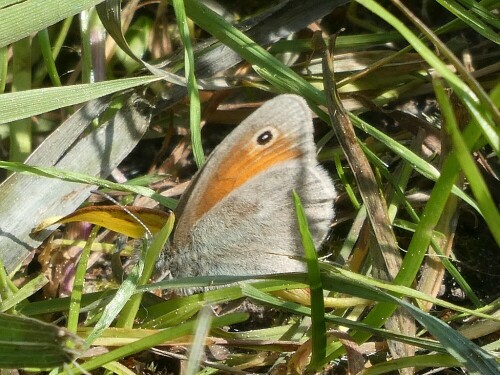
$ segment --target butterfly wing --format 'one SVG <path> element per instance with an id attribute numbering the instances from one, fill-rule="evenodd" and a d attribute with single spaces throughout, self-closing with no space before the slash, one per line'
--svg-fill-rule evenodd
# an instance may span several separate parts
<path id="1" fill-rule="evenodd" d="M 296 190 L 302 199 L 315 241 L 318 246 L 326 235 L 333 216 L 334 187 L 327 173 L 317 164 L 311 116 L 308 108 L 303 99 L 290 95 L 282 95 L 264 104 L 231 133 L 214 151 L 178 205 L 181 209 L 172 245 L 164 254 L 167 265 L 175 277 L 183 276 L 232 274 L 237 275 L 300 271 L 304 269 L 303 263 L 289 257 L 293 255 L 303 255 L 292 196 L 292 190 Z"/>

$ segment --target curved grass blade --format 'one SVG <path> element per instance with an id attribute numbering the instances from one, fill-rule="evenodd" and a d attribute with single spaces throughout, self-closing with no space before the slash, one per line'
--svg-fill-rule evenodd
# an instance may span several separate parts
<path id="1" fill-rule="evenodd" d="M 154 75 L 174 84 L 182 86 L 186 86 L 186 81 L 184 78 L 170 72 L 158 68 L 144 61 L 133 52 L 125 38 L 121 29 L 121 0 L 106 0 L 106 1 L 96 6 L 96 10 L 103 25 L 120 48 L 131 58 L 146 68 Z"/>

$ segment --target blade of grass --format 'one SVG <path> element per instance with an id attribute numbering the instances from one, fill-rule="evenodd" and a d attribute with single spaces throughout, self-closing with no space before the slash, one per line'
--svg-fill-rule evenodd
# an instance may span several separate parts
<path id="1" fill-rule="evenodd" d="M 174 214 L 171 214 L 167 220 L 166 224 L 162 228 L 155 237 L 153 241 L 147 249 L 144 262 L 144 269 L 141 274 L 138 281 L 138 286 L 147 284 L 154 270 L 155 265 L 160 253 L 163 249 L 168 238 L 172 231 L 175 219 Z M 123 309 L 116 325 L 117 327 L 130 328 L 132 327 L 142 300 L 142 293 L 138 293 L 133 295 Z"/>
<path id="2" fill-rule="evenodd" d="M 64 297 L 55 299 L 42 301 L 33 302 L 20 308 L 19 312 L 27 316 L 34 316 L 54 313 L 66 311 L 70 308 L 70 297 Z M 93 304 L 99 303 L 104 300 L 109 300 L 115 291 L 108 291 L 107 293 L 101 292 L 87 293 L 82 295 L 81 305 L 83 309 Z"/>
<path id="3" fill-rule="evenodd" d="M 50 51 L 50 58 L 53 62 L 56 60 L 70 29 L 71 24 L 73 20 L 73 17 L 69 17 L 63 21 L 60 29 L 56 39 Z M 35 71 L 33 81 L 33 86 L 38 88 L 45 77 L 46 73 L 47 75 L 48 68 L 47 64 L 45 64 Z M 55 86 L 57 78 L 51 78 L 51 80 Z M 48 29 L 43 29 L 39 32 L 44 34 L 44 30 Z M 42 53 L 45 55 L 45 52 Z M 41 37 L 44 38 L 44 36 Z"/>
<path id="4" fill-rule="evenodd" d="M 437 0 L 438 3 L 470 27 L 486 38 L 492 41 L 497 44 L 500 44 L 500 38 L 497 32 L 493 30 L 470 10 L 462 7 L 457 1 L 451 0 Z M 488 12 L 482 14 L 487 16 Z"/>
<path id="5" fill-rule="evenodd" d="M 184 7 L 184 0 L 173 0 L 173 4 L 175 12 L 180 35 L 184 48 L 184 58 L 185 76 L 187 80 L 187 85 L 190 108 L 190 124 L 191 138 L 193 150 L 193 154 L 198 168 L 202 167 L 205 161 L 204 153 L 201 142 L 201 131 L 200 122 L 201 116 L 200 99 L 195 74 L 195 64 L 193 50 L 188 25 L 188 20 L 186 15 L 186 11 Z"/>
<path id="6" fill-rule="evenodd" d="M 390 373 L 406 367 L 414 367 L 417 369 L 431 367 L 429 368 L 450 367 L 456 367 L 460 365 L 458 361 L 450 355 L 440 354 L 430 354 L 426 355 L 420 355 L 411 357 L 395 359 L 388 361 L 375 364 L 371 367 L 364 370 L 360 375 L 377 375 Z"/>
<path id="7" fill-rule="evenodd" d="M 47 29 L 42 29 L 37 35 L 40 47 L 43 57 L 45 64 L 46 69 L 48 73 L 52 83 L 55 86 L 62 86 L 58 72 L 55 63 L 50 42 L 49 34 Z"/>
<path id="8" fill-rule="evenodd" d="M 0 47 L 0 94 L 4 94 L 7 79 L 8 67 L 8 48 L 6 47 Z"/>
<path id="9" fill-rule="evenodd" d="M 133 371 L 125 365 L 119 362 L 115 361 L 111 361 L 103 365 L 102 367 L 109 371 L 110 373 L 118 375 L 136 375 L 136 372 Z"/>
<path id="10" fill-rule="evenodd" d="M 385 280 L 393 280 L 400 270 L 402 262 L 396 238 L 392 229 L 392 225 L 385 198 L 380 190 L 371 167 L 356 138 L 353 126 L 341 101 L 335 85 L 333 51 L 333 46 L 331 50 L 325 49 L 323 59 L 324 84 L 326 93 L 327 106 L 333 128 L 357 182 L 362 200 L 366 207 L 371 233 L 372 274 L 376 277 Z M 410 336 L 415 336 L 415 322 L 404 310 L 398 309 L 391 315 L 385 316 L 385 324 L 386 328 L 403 332 Z M 393 358 L 406 357 L 414 354 L 414 348 L 391 340 L 388 343 Z"/>
<path id="11" fill-rule="evenodd" d="M 153 76 L 127 78 L 109 81 L 86 84 L 80 84 L 69 86 L 35 89 L 27 91 L 7 93 L 0 95 L 0 117 L 2 121 L 9 122 L 34 116 L 47 112 L 72 105 L 83 103 L 90 100 L 135 87 L 148 84 L 157 81 L 162 78 Z"/>
<path id="12" fill-rule="evenodd" d="M 91 83 L 95 82 L 93 69 L 92 58 L 92 52 L 90 39 L 91 17 L 91 10 L 83 10 L 79 15 L 79 22 L 82 47 L 81 58 L 81 79 L 83 83 Z"/>
<path id="13" fill-rule="evenodd" d="M 488 226 L 499 247 L 500 245 L 500 228 L 498 224 L 500 223 L 500 214 L 488 188 L 479 170 L 470 154 L 470 151 L 460 131 L 450 102 L 444 91 L 443 85 L 439 79 L 435 79 L 434 84 L 437 99 L 444 117 L 446 130 L 450 134 L 457 158 L 464 173 L 467 178 Z"/>
<path id="14" fill-rule="evenodd" d="M 318 263 L 317 254 L 312 237 L 308 227 L 307 218 L 299 197 L 297 193 L 293 190 L 293 197 L 300 235 L 301 235 L 302 245 L 304 249 L 308 272 L 308 278 L 310 290 L 312 330 L 311 329 L 312 341 L 312 352 L 310 365 L 313 370 L 318 370 L 323 363 L 326 355 L 326 324 L 324 318 L 324 306 L 323 291 Z"/>
<path id="15" fill-rule="evenodd" d="M 146 338 L 138 340 L 125 346 L 121 347 L 99 356 L 93 358 L 83 363 L 77 367 L 71 367 L 60 374 L 73 375 L 81 374 L 85 371 L 90 371 L 100 367 L 112 361 L 117 360 L 141 351 L 146 350 L 162 343 L 192 333 L 197 321 L 192 321 L 174 327 L 165 329 Z M 212 327 L 217 327 L 234 324 L 244 321 L 249 317 L 244 313 L 234 313 L 219 317 L 215 317 L 212 322 Z"/>
<path id="16" fill-rule="evenodd" d="M 40 176 L 59 179 L 64 181 L 95 185 L 105 188 L 122 191 L 126 191 L 150 197 L 166 207 L 174 209 L 176 205 L 176 201 L 172 199 L 164 197 L 153 190 L 145 187 L 139 186 L 115 183 L 110 181 L 80 173 L 66 171 L 51 167 L 35 167 L 21 163 L 7 162 L 0 161 L 0 167 L 14 172 L 29 173 Z"/>
<path id="17" fill-rule="evenodd" d="M 49 369 L 70 363 L 79 353 L 79 348 L 82 340 L 79 337 L 68 332 L 63 328 L 31 318 L 0 313 L 0 330 L 2 337 L 0 344 L 0 369 L 38 368 Z"/>
<path id="18" fill-rule="evenodd" d="M 49 281 L 42 273 L 33 279 L 28 282 L 24 285 L 17 291 L 8 298 L 3 299 L 0 302 L 0 312 L 5 312 L 10 309 L 13 308 L 21 307 L 22 301 L 26 302 L 27 298 L 33 295 L 49 282 Z M 8 289 L 7 281 L 4 287 Z"/>
<path id="19" fill-rule="evenodd" d="M 470 11 L 477 15 L 497 29 L 500 28 L 500 21 L 496 15 L 488 10 L 489 7 L 497 5 L 496 0 L 492 0 L 476 2 L 475 0 L 460 0 L 461 3 L 469 7 Z M 491 9 L 494 10 L 495 8 Z"/>
<path id="20" fill-rule="evenodd" d="M 142 253 L 136 263 L 127 277 L 120 286 L 111 301 L 105 307 L 102 315 L 85 341 L 87 346 L 90 346 L 94 340 L 98 337 L 109 327 L 136 291 L 137 285 L 144 268 L 144 257 L 146 250 L 147 244 L 146 240 L 143 240 L 141 253 Z"/>
<path id="21" fill-rule="evenodd" d="M 76 333 L 78 326 L 79 318 L 81 307 L 81 303 L 83 292 L 83 286 L 92 244 L 94 243 L 100 227 L 95 225 L 92 229 L 86 244 L 82 250 L 75 274 L 74 284 L 70 298 L 70 303 L 67 323 L 67 327 L 70 332 Z"/>
<path id="22" fill-rule="evenodd" d="M 211 322 L 213 319 L 213 315 L 212 310 L 210 306 L 205 306 L 200 312 L 198 316 L 193 339 L 190 347 L 188 360 L 185 372 L 186 375 L 195 375 L 199 370 L 200 365 L 204 356 L 203 348 L 205 347 L 205 341 L 208 335 L 210 328 Z"/>
<path id="23" fill-rule="evenodd" d="M 372 170 L 356 139 L 354 129 L 345 110 L 342 105 L 335 86 L 334 76 L 333 53 L 325 49 L 323 61 L 324 80 L 325 90 L 329 93 L 327 97 L 328 109 L 335 133 L 350 165 L 358 185 L 363 202 L 367 207 L 368 217 L 379 248 L 375 260 L 380 254 L 379 272 L 383 273 L 386 280 L 392 279 L 396 274 L 401 262 L 396 241 L 387 212 L 385 200 L 379 189 Z"/>
<path id="24" fill-rule="evenodd" d="M 13 44 L 12 92 L 17 92 L 26 91 L 31 89 L 31 42 L 30 38 L 24 38 Z M 31 118 L 24 118 L 16 121 L 11 124 L 10 131 L 10 144 L 9 157 L 11 161 L 23 161 L 28 157 L 32 150 L 32 139 Z M 10 120 L 2 120 L 7 122 Z"/>
<path id="25" fill-rule="evenodd" d="M 14 42 L 37 32 L 66 18 L 77 14 L 86 9 L 88 9 L 104 0 L 55 1 L 57 0 L 28 0 L 26 1 L 20 1 L 10 6 L 0 9 L 0 18 L 3 22 L 0 22 L 0 47 L 8 45 Z M 26 15 L 36 15 L 36 17 L 30 17 Z"/>
<path id="26" fill-rule="evenodd" d="M 361 4 L 398 30 L 413 47 L 451 86 L 476 120 L 480 126 L 485 136 L 498 155 L 500 155 L 500 133 L 495 124 L 500 122 L 500 114 L 489 98 L 479 84 L 475 83 L 475 81 L 456 58 L 433 33 L 413 15 L 410 19 L 418 25 L 435 44 L 446 56 L 461 73 L 464 80 L 467 79 L 470 87 L 450 70 L 441 59 L 437 56 L 421 41 L 410 30 L 402 21 L 398 19 L 373 0 L 356 0 Z M 397 0 L 392 0 L 404 13 L 410 14 L 408 10 Z"/>
<path id="27" fill-rule="evenodd" d="M 7 300 L 12 297 L 17 290 L 17 288 L 16 287 L 13 291 L 10 285 L 10 281 L 6 272 L 3 262 L 2 258 L 0 256 L 0 297 L 1 303 L 4 303 L 6 299 Z M 0 306 L 0 312 L 6 311 L 6 309 L 2 309 Z"/>
<path id="28" fill-rule="evenodd" d="M 347 179 L 338 154 L 334 154 L 334 160 L 336 168 L 337 174 L 339 177 L 351 202 L 352 205 L 355 210 L 360 210 L 358 209 L 362 206 L 361 205 L 356 196 L 354 192 L 354 190 L 352 186 Z"/>

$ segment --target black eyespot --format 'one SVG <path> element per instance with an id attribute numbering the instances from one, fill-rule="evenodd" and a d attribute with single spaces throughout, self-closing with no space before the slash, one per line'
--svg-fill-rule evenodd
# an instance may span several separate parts
<path id="1" fill-rule="evenodd" d="M 257 139 L 257 143 L 260 145 L 264 145 L 268 143 L 273 139 L 273 135 L 271 131 L 267 130 L 260 134 Z"/>

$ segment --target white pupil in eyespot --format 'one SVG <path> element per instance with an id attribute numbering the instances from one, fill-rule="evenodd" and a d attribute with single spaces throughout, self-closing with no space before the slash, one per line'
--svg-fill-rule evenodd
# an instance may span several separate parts
<path id="1" fill-rule="evenodd" d="M 257 143 L 260 145 L 264 145 L 268 143 L 273 139 L 273 134 L 270 132 L 272 131 L 267 130 L 260 134 L 257 139 Z"/>

